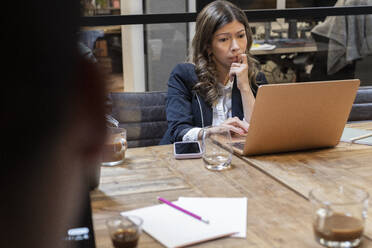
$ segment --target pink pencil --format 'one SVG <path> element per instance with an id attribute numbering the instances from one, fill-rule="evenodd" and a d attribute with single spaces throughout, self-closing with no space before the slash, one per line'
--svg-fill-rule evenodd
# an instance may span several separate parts
<path id="1" fill-rule="evenodd" d="M 209 224 L 209 220 L 207 220 L 193 213 L 178 206 L 163 198 L 159 197 L 158 196 L 158 200 L 176 209 L 193 217 L 207 224 Z"/>

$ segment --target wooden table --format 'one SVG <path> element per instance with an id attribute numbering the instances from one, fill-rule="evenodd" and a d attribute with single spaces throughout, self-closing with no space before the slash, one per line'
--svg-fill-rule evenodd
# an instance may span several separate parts
<path id="1" fill-rule="evenodd" d="M 86 27 L 82 27 L 81 29 L 86 31 L 93 30 L 100 30 L 104 32 L 106 34 L 121 34 L 121 26 L 119 25 L 113 25 L 111 26 L 102 26 Z"/>
<path id="2" fill-rule="evenodd" d="M 276 55 L 294 53 L 306 53 L 325 52 L 329 50 L 328 45 L 329 47 L 328 43 L 322 42 L 315 42 L 314 40 L 310 39 L 295 39 L 291 40 L 287 41 L 289 42 L 282 41 L 278 41 L 272 40 L 267 43 L 276 45 L 275 49 L 269 50 L 258 50 L 260 49 L 251 50 L 251 54 L 256 56 L 269 55 Z M 263 39 L 258 41 L 258 43 L 264 43 Z"/>
<path id="3" fill-rule="evenodd" d="M 162 196 L 170 200 L 177 200 L 179 196 L 236 197 L 248 197 L 247 232 L 247 239 L 226 238 L 201 244 L 195 247 L 258 247 L 262 248 L 283 247 L 322 247 L 314 241 L 311 223 L 311 206 L 307 198 L 308 192 L 310 188 L 328 183 L 340 183 L 360 186 L 372 193 L 372 146 L 352 145 L 340 143 L 336 148 L 265 156 L 246 157 L 240 158 L 234 155 L 232 163 L 233 169 L 221 172 L 214 172 L 206 170 L 201 159 L 185 160 L 173 160 L 172 145 L 130 149 L 127 151 L 125 163 L 115 167 L 102 167 L 100 184 L 98 189 L 91 193 L 93 216 L 93 222 L 97 247 L 112 247 L 105 225 L 105 221 L 109 216 L 117 215 L 122 211 L 158 204 L 156 197 Z M 163 246 L 145 233 L 140 238 L 139 248 L 148 247 L 161 247 Z M 368 221 L 363 247 L 372 247 L 372 217 Z M 372 123 L 368 123 L 357 126 L 372 128 Z"/>

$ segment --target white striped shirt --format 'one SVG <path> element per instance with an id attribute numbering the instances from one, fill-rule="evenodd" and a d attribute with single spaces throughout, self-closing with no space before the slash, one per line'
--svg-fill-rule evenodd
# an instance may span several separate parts
<path id="1" fill-rule="evenodd" d="M 217 104 L 214 105 L 212 109 L 213 109 L 213 118 L 212 125 L 215 126 L 222 124 L 225 120 L 231 117 L 232 117 L 232 101 L 231 99 L 233 83 L 232 81 L 229 81 L 226 85 L 222 87 L 222 96 L 218 99 Z M 198 139 L 198 135 L 201 129 L 202 128 L 197 127 L 190 129 L 183 137 L 183 141 L 197 141 Z"/>

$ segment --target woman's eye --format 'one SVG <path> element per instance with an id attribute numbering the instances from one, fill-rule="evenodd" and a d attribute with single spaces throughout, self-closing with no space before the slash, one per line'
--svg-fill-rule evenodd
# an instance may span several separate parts
<path id="1" fill-rule="evenodd" d="M 219 40 L 220 42 L 224 42 L 228 40 L 228 38 L 220 38 Z"/>
<path id="2" fill-rule="evenodd" d="M 246 37 L 245 36 L 245 34 L 241 34 L 237 37 L 242 38 Z"/>

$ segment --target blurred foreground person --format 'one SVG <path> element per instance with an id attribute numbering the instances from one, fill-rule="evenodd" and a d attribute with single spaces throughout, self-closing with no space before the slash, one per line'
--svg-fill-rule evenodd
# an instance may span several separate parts
<path id="1" fill-rule="evenodd" d="M 1 115 L 0 127 L 2 139 L 0 184 L 1 210 L 0 247 L 66 247 L 65 237 L 67 228 L 80 216 L 83 202 L 87 193 L 88 182 L 87 175 L 92 164 L 97 163 L 105 134 L 104 103 L 106 94 L 102 80 L 94 65 L 79 57 L 77 34 L 79 30 L 80 12 L 79 0 L 45 0 L 25 1 L 12 1 L 12 10 L 2 14 L 6 24 L 2 33 L 2 59 L 5 66 L 2 66 Z"/>

